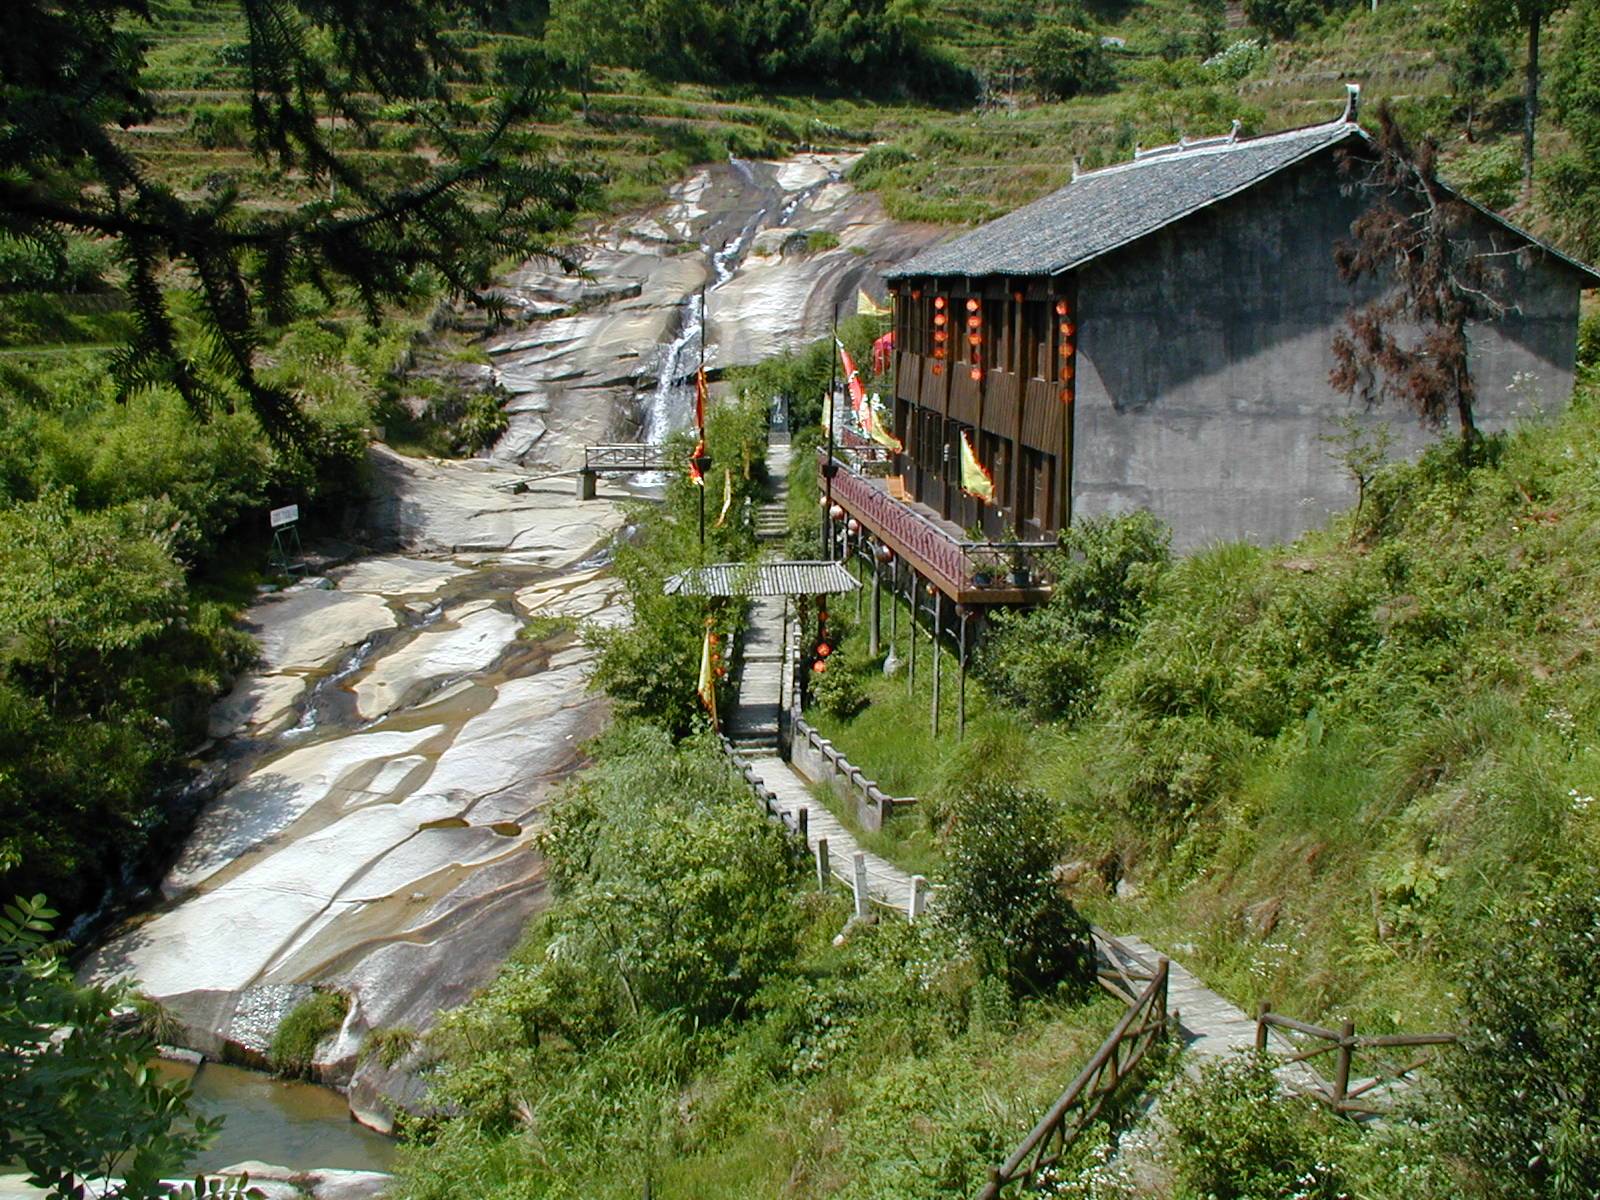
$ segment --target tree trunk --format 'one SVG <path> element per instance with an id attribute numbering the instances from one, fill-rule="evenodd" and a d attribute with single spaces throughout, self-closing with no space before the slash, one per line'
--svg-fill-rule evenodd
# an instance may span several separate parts
<path id="1" fill-rule="evenodd" d="M 1536 121 L 1538 113 L 1539 84 L 1539 42 L 1542 17 L 1536 12 L 1530 18 L 1528 24 L 1528 49 L 1525 86 L 1525 109 L 1523 139 L 1523 171 L 1522 190 L 1524 197 L 1529 194 L 1532 186 Z"/>

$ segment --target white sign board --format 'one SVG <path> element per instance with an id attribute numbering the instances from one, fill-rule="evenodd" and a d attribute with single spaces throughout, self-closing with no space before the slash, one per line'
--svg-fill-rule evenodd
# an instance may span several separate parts
<path id="1" fill-rule="evenodd" d="M 298 505 L 290 505 L 271 510 L 269 517 L 271 528 L 276 529 L 296 522 L 299 516 Z"/>

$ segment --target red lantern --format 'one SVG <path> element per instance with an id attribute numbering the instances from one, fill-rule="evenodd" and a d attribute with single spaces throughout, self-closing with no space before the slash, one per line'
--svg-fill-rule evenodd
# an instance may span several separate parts
<path id="1" fill-rule="evenodd" d="M 813 662 L 812 667 L 813 672 L 819 674 L 825 673 L 826 669 L 826 663 L 820 660 Z"/>
<path id="2" fill-rule="evenodd" d="M 981 380 L 982 374 L 982 369 L 974 365 L 969 372 L 969 377 L 972 381 L 977 382 Z"/>
<path id="3" fill-rule="evenodd" d="M 818 506 L 826 508 L 828 504 L 828 497 L 824 494 L 818 496 Z"/>
<path id="4" fill-rule="evenodd" d="M 826 621 L 828 616 L 828 611 L 825 603 L 819 603 L 817 609 L 817 614 L 819 621 Z"/>
<path id="5" fill-rule="evenodd" d="M 1061 366 L 1060 371 L 1060 376 L 1062 380 L 1069 381 L 1073 379 L 1075 373 L 1074 368 L 1070 362 Z"/>
<path id="6" fill-rule="evenodd" d="M 1067 388 L 1062 388 L 1059 393 L 1061 402 L 1069 405 L 1072 401 L 1072 394 L 1071 390 Z"/>
<path id="7" fill-rule="evenodd" d="M 1070 321 L 1065 321 L 1060 324 L 1060 331 L 1063 336 L 1070 338 L 1075 334 L 1075 325 Z"/>
<path id="8" fill-rule="evenodd" d="M 911 293 L 912 300 L 920 300 L 923 292 L 919 289 L 913 289 Z"/>
<path id="9" fill-rule="evenodd" d="M 1075 346 L 1069 342 L 1063 344 L 1060 349 L 1060 353 L 1063 358 L 1072 358 L 1075 354 Z"/>
<path id="10" fill-rule="evenodd" d="M 968 338 L 969 345 L 976 347 L 981 345 L 983 340 L 980 334 L 975 333 L 969 335 Z"/>
<path id="11" fill-rule="evenodd" d="M 967 324 L 970 329 L 975 329 L 980 328 L 982 324 L 982 320 L 980 316 L 974 315 L 968 317 Z"/>
<path id="12" fill-rule="evenodd" d="M 708 640 L 712 645 L 716 645 L 720 643 L 720 636 L 713 632 L 708 635 Z"/>
<path id="13" fill-rule="evenodd" d="M 858 520 L 854 518 L 850 518 L 847 523 L 847 528 L 850 533 L 855 534 L 860 533 L 861 526 Z"/>
<path id="14" fill-rule="evenodd" d="M 934 307 L 937 309 L 944 309 L 946 306 L 946 299 L 942 296 L 938 296 L 934 298 Z"/>
<path id="15" fill-rule="evenodd" d="M 714 673 L 719 678 L 724 677 L 726 673 L 725 668 L 719 665 L 715 669 Z"/>
<path id="16" fill-rule="evenodd" d="M 1013 292 L 1013 298 L 1016 303 L 1021 304 L 1024 300 L 1024 293 L 1020 291 Z"/>
<path id="17" fill-rule="evenodd" d="M 947 318 L 943 312 L 935 314 L 934 325 L 937 327 L 943 327 L 947 322 Z"/>
<path id="18" fill-rule="evenodd" d="M 969 298 L 966 302 L 966 308 L 968 312 L 977 312 L 980 306 L 979 300 L 975 298 Z"/>
<path id="19" fill-rule="evenodd" d="M 945 355 L 945 347 L 941 344 L 935 346 L 934 353 L 935 359 L 942 359 Z"/>
<path id="20" fill-rule="evenodd" d="M 892 562 L 895 556 L 893 550 L 886 545 L 881 545 L 876 552 L 879 561 L 886 564 Z"/>
<path id="21" fill-rule="evenodd" d="M 944 329 L 939 329 L 934 332 L 934 339 L 935 343 L 943 343 L 947 340 L 948 334 Z"/>
<path id="22" fill-rule="evenodd" d="M 1056 301 L 1055 310 L 1058 315 L 1065 316 L 1069 313 L 1069 305 L 1065 299 Z"/>
<path id="23" fill-rule="evenodd" d="M 938 376 L 942 375 L 943 367 L 941 363 L 935 362 L 931 368 L 933 375 Z"/>
<path id="24" fill-rule="evenodd" d="M 822 658 L 827 658 L 832 652 L 831 646 L 825 642 L 820 642 L 817 647 L 816 654 Z"/>
<path id="25" fill-rule="evenodd" d="M 845 511 L 842 506 L 835 504 L 829 509 L 829 516 L 836 521 L 843 519 L 845 515 Z"/>

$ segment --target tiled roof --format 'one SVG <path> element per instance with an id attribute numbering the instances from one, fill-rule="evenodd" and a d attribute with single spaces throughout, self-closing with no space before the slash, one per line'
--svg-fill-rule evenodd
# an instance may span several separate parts
<path id="1" fill-rule="evenodd" d="M 785 561 L 777 562 L 714 564 L 677 573 L 667 580 L 663 590 L 668 595 L 733 596 L 766 596 L 812 594 L 829 594 L 854 590 L 862 586 L 840 562 Z"/>
<path id="2" fill-rule="evenodd" d="M 1046 275 L 1070 270 L 1249 187 L 1307 157 L 1349 141 L 1367 141 L 1367 136 L 1356 123 L 1342 119 L 1325 124 L 1247 139 L 1215 138 L 1140 153 L 1131 161 L 1082 174 L 1065 187 L 946 244 L 936 246 L 894 267 L 886 276 L 1015 274 Z"/>

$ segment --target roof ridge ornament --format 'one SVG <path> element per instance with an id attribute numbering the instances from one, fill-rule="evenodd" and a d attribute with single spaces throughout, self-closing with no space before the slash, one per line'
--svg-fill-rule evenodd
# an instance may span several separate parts
<path id="1" fill-rule="evenodd" d="M 1342 123 L 1357 124 L 1361 93 L 1361 84 L 1356 82 L 1346 82 L 1347 96 L 1346 107 L 1340 119 Z"/>
<path id="2" fill-rule="evenodd" d="M 1076 181 L 1082 173 L 1083 155 L 1074 155 L 1072 159 L 1072 180 Z"/>
<path id="3" fill-rule="evenodd" d="M 1231 128 L 1227 139 L 1230 144 L 1237 142 L 1242 126 L 1242 122 L 1239 118 L 1232 119 Z"/>

